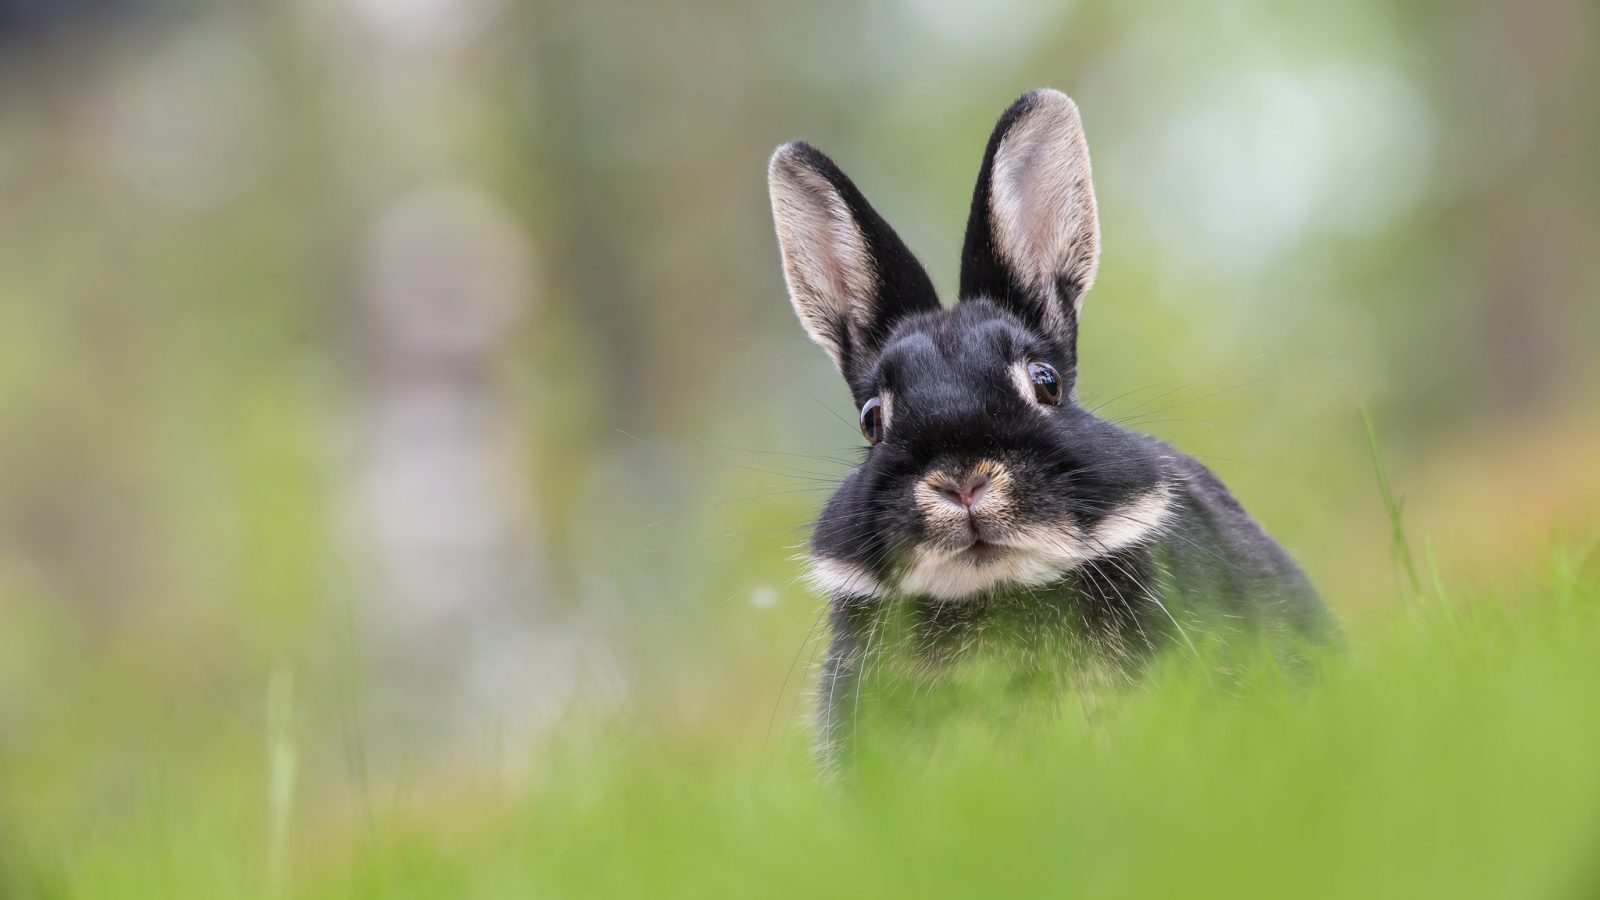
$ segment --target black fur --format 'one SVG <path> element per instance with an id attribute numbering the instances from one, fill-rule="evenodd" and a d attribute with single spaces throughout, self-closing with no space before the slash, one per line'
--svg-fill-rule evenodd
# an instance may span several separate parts
<path id="1" fill-rule="evenodd" d="M 850 736 L 861 668 L 886 617 L 899 616 L 914 663 L 909 677 L 925 677 L 983 646 L 999 646 L 1019 672 L 1058 662 L 1128 680 L 1165 646 L 1203 635 L 1276 632 L 1315 640 L 1331 633 L 1331 621 L 1319 598 L 1290 557 L 1261 530 L 1211 471 L 1164 443 L 1098 418 L 1075 402 L 1077 300 L 1092 277 L 1094 259 L 1072 261 L 1074 276 L 1054 279 L 1044 296 L 1031 294 L 994 237 L 990 181 L 1005 133 L 1041 103 L 1070 104 L 1062 95 L 1037 92 L 1022 98 L 1003 115 L 985 153 L 963 251 L 960 303 L 941 309 L 921 266 L 843 174 L 821 152 L 801 144 L 796 153 L 840 193 L 868 240 L 882 286 L 880 298 L 860 298 L 871 342 L 854 348 L 845 372 L 858 407 L 874 396 L 889 398 L 884 434 L 826 504 L 811 538 L 813 557 L 871 577 L 836 588 L 830 620 L 834 636 L 819 685 L 819 747 L 825 763 L 836 763 Z M 919 553 L 930 547 L 958 554 L 944 571 L 991 571 L 977 547 L 998 545 L 1005 561 L 1027 556 L 1027 534 L 1059 535 L 1087 557 L 1028 584 L 1002 580 L 954 597 L 903 591 Z M 941 474 L 992 471 L 1009 478 L 993 506 L 940 508 L 921 485 Z M 1047 405 L 1019 389 L 1017 372 L 1032 358 L 1057 368 L 1066 393 L 1059 405 Z M 1142 520 L 1129 510 L 1161 508 L 1161 517 Z M 1048 304 L 1065 329 L 1045 327 Z"/>
<path id="2" fill-rule="evenodd" d="M 863 372 L 886 342 L 894 322 L 907 315 L 940 309 L 937 294 L 927 273 L 897 234 L 867 201 L 852 181 L 823 153 L 803 141 L 796 141 L 782 148 L 794 163 L 807 166 L 826 180 L 841 197 L 866 241 L 868 254 L 874 264 L 877 288 L 876 294 L 863 302 L 876 313 L 865 322 L 865 328 L 850 328 L 847 323 L 836 323 L 831 336 L 840 345 L 841 369 L 854 386 L 863 384 Z"/>
<path id="3" fill-rule="evenodd" d="M 1017 100 L 1003 113 L 988 142 L 973 197 L 962 250 L 959 292 L 960 298 L 985 297 L 1014 312 L 1038 328 L 1033 304 L 1028 291 L 1001 257 L 989 211 L 992 178 L 996 154 L 1002 141 L 1018 120 L 1031 109 L 1036 100 L 1037 92 L 1030 92 Z M 1069 367 L 1076 364 L 1076 316 L 1069 321 L 1073 332 L 1067 339 L 1060 341 Z M 1070 283 L 1059 287 L 1066 305 L 1070 308 L 1088 286 L 1080 283 Z"/>

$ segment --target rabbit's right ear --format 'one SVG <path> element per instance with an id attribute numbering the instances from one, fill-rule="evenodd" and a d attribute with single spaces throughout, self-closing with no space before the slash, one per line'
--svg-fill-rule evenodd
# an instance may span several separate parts
<path id="1" fill-rule="evenodd" d="M 991 136 L 974 193 L 962 258 L 960 300 L 983 297 L 1006 307 L 1058 341 L 1073 359 L 1083 295 L 1093 284 L 1099 256 L 1099 229 L 1089 156 L 1078 108 L 1065 94 L 1043 88 L 1023 95 L 1004 112 Z"/>
<path id="2" fill-rule="evenodd" d="M 830 355 L 839 371 L 853 386 L 869 369 L 896 322 L 907 315 L 939 309 L 936 293 L 926 272 L 896 234 L 828 157 L 804 142 L 795 142 L 779 147 L 769 162 L 769 190 L 791 302 L 810 337 Z"/>

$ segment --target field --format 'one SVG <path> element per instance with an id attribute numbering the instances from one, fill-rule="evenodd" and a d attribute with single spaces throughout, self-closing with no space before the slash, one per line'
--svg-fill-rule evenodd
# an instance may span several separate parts
<path id="1" fill-rule="evenodd" d="M 324 897 L 1075 896 L 1586 897 L 1600 888 L 1600 555 L 1556 555 L 1523 583 L 1490 591 L 1432 586 L 1390 625 L 1353 631 L 1348 649 L 1328 656 L 1306 683 L 1289 683 L 1268 666 L 1218 684 L 1190 660 L 1173 656 L 1146 686 L 1093 713 L 952 722 L 933 737 L 876 736 L 847 784 L 821 787 L 798 736 L 744 746 L 638 714 L 618 718 L 572 711 L 532 768 L 516 779 L 431 777 L 432 784 L 367 798 L 356 813 L 341 818 L 312 790 L 291 806 L 293 746 L 259 755 L 262 764 L 207 774 L 152 768 L 113 826 L 73 835 L 36 820 L 11 819 L 3 886 L 6 897 Z"/>
<path id="2" fill-rule="evenodd" d="M 1578 0 L 1289 4 L 1268 0 L 837 0 L 812 4 L 707 0 L 0 0 L 0 898 L 403 898 L 921 895 L 1590 897 L 1600 895 L 1600 70 L 1600 7 Z M 789 304 L 765 172 L 775 146 L 804 138 L 833 157 L 925 266 L 944 303 L 957 300 L 962 239 L 988 134 L 1009 102 L 1039 86 L 1074 97 L 1090 147 L 1103 256 L 1082 310 L 1075 401 L 1202 460 L 1300 564 L 1344 625 L 1345 645 L 1301 672 L 1259 661 L 1224 674 L 1182 645 L 1124 692 L 1024 702 L 978 683 L 947 717 L 902 729 L 889 690 L 859 697 L 870 732 L 851 778 L 821 784 L 808 750 L 822 607 L 799 561 L 819 506 L 865 448 L 855 399 Z"/>

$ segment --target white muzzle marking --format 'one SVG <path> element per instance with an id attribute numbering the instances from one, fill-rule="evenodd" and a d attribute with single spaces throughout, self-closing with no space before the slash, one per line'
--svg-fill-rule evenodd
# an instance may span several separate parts
<path id="1" fill-rule="evenodd" d="M 1004 549 L 990 559 L 974 559 L 963 551 L 922 545 L 914 551 L 909 565 L 898 580 L 898 589 L 904 593 L 954 601 L 976 597 L 1005 586 L 1027 587 L 1047 585 L 1087 562 L 1137 545 L 1158 534 L 1170 514 L 1170 488 L 1162 485 L 1109 513 L 1088 531 L 1071 527 L 1059 529 L 1039 528 L 1022 529 L 993 544 Z"/>

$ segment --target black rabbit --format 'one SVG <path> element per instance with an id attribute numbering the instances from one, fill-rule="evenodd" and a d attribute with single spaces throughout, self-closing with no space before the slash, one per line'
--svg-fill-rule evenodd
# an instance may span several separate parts
<path id="1" fill-rule="evenodd" d="M 874 635 L 894 610 L 910 625 L 910 678 L 930 677 L 979 646 L 1003 646 L 1002 658 L 1024 675 L 1062 656 L 1070 668 L 1130 680 L 1164 644 L 1209 635 L 1280 633 L 1315 641 L 1334 632 L 1331 617 L 1296 564 L 1250 517 L 1211 470 L 1164 443 L 1098 418 L 1074 402 L 1079 314 L 1098 265 L 1099 234 L 1089 157 L 1076 104 L 1059 91 L 1038 90 L 1022 96 L 1003 114 L 990 138 L 977 182 L 962 253 L 959 303 L 943 309 L 920 263 L 832 160 L 802 141 L 780 147 L 769 162 L 770 193 L 791 301 L 805 329 L 830 356 L 850 387 L 869 449 L 825 506 L 811 538 L 812 578 L 831 594 L 832 643 L 819 682 L 818 754 L 832 766 L 849 736 L 861 670 Z"/>

